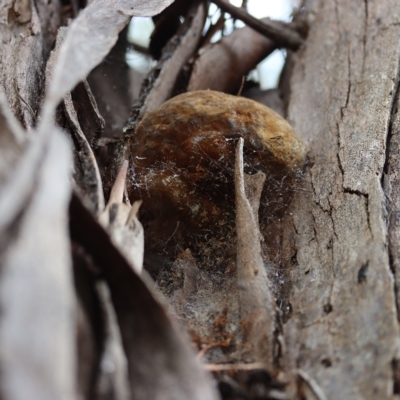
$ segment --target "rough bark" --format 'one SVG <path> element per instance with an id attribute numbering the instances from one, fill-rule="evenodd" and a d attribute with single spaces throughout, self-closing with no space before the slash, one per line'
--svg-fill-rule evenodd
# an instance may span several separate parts
<path id="1" fill-rule="evenodd" d="M 304 187 L 296 195 L 292 208 L 285 218 L 283 237 L 283 266 L 291 279 L 287 289 L 290 313 L 283 329 L 286 345 L 282 362 L 299 371 L 299 383 L 304 392 L 322 393 L 329 399 L 388 399 L 399 393 L 397 379 L 399 326 L 397 316 L 394 276 L 398 275 L 398 243 L 399 228 L 396 217 L 396 195 L 399 191 L 398 170 L 398 143 L 399 127 L 397 114 L 400 46 L 400 4 L 393 0 L 380 1 L 362 0 L 349 2 L 344 0 L 326 1 L 311 0 L 306 2 L 310 29 L 306 46 L 294 56 L 288 117 L 297 132 L 309 146 L 310 163 L 305 173 Z M 391 207 L 389 231 L 386 221 L 386 208 L 389 203 Z M 387 202 L 390 189 L 382 187 L 384 182 L 391 183 L 391 201 Z M 383 180 L 385 163 L 387 176 Z"/>
<path id="2" fill-rule="evenodd" d="M 0 36 L 1 40 L 0 55 L 0 83 L 13 113 L 27 130 L 31 129 L 36 123 L 44 82 L 44 76 L 43 72 L 47 58 L 56 38 L 57 31 L 61 23 L 60 2 L 56 0 L 52 1 L 15 1 L 7 0 L 0 3 Z"/>

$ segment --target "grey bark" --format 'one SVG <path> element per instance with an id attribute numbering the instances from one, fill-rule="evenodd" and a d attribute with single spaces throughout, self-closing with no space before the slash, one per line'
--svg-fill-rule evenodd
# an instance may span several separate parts
<path id="1" fill-rule="evenodd" d="M 309 146 L 310 163 L 305 173 L 304 187 L 296 195 L 291 209 L 285 218 L 283 236 L 283 267 L 291 278 L 287 292 L 291 313 L 283 329 L 286 347 L 282 361 L 293 371 L 298 370 L 299 381 L 308 398 L 318 398 L 318 390 L 329 399 L 390 399 L 399 394 L 397 365 L 399 352 L 399 326 L 397 313 L 399 261 L 398 195 L 399 191 L 398 165 L 399 139 L 398 96 L 400 45 L 400 4 L 393 0 L 380 1 L 310 0 L 305 3 L 310 27 L 306 46 L 294 56 L 288 117 L 297 132 Z"/>

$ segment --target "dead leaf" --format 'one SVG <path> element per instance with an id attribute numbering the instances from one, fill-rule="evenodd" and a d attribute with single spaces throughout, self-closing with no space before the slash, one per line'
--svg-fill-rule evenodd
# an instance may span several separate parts
<path id="1" fill-rule="evenodd" d="M 68 120 L 64 127 L 70 134 L 73 137 L 75 162 L 74 163 L 74 178 L 77 184 L 76 190 L 81 194 L 88 207 L 96 214 L 103 210 L 105 205 L 102 182 L 98 165 L 93 151 L 79 121 L 77 112 L 74 106 L 71 93 L 67 92 L 64 96 L 63 103 L 63 113 L 59 108 L 58 113 Z M 55 47 L 51 53 L 46 68 L 46 88 L 50 86 L 51 79 L 58 60 L 61 47 L 67 35 L 68 29 L 66 26 L 59 29 Z M 86 81 L 81 85 L 85 88 L 91 113 L 95 115 L 93 124 L 98 130 L 104 125 L 104 121 L 99 114 L 93 97 Z"/>
<path id="2" fill-rule="evenodd" d="M 1 397 L 9 399 L 28 398 L 33 400 L 58 399 L 70 400 L 76 398 L 75 359 L 76 351 L 74 313 L 74 293 L 72 277 L 68 227 L 66 215 L 71 191 L 70 174 L 70 148 L 66 139 L 57 129 L 53 129 L 50 137 L 46 132 L 32 139 L 6 183 L 2 184 L 0 190 L 0 205 L 2 212 L 0 216 L 0 269 L 1 273 L 0 288 L 0 304 L 2 311 L 0 318 L 0 361 L 2 373 Z"/>
<path id="3" fill-rule="evenodd" d="M 133 398 L 159 400 L 183 400 L 190 399 L 213 400 L 218 398 L 212 383 L 195 358 L 193 353 L 181 332 L 170 318 L 163 307 L 153 296 L 146 284 L 134 271 L 126 260 L 111 242 L 109 236 L 103 228 L 83 206 L 78 198 L 74 195 L 71 205 L 71 229 L 72 237 L 89 251 L 96 264 L 101 270 L 109 286 L 121 333 L 124 347 L 128 359 L 130 383 Z"/>
<path id="4" fill-rule="evenodd" d="M 96 0 L 86 7 L 70 25 L 64 41 L 63 41 L 47 94 L 43 109 L 43 123 L 52 116 L 55 108 L 65 94 L 69 92 L 81 81 L 86 78 L 90 71 L 104 59 L 118 39 L 118 34 L 130 20 L 130 16 L 152 16 L 160 12 L 174 1 L 172 0 L 154 0 L 150 2 L 145 0 Z"/>
<path id="5" fill-rule="evenodd" d="M 128 161 L 125 159 L 121 167 L 111 192 L 108 204 L 99 216 L 99 220 L 103 227 L 108 231 L 113 242 L 124 255 L 136 273 L 140 274 L 143 268 L 144 246 L 144 235 L 143 228 L 137 217 L 141 201 L 134 202 L 133 206 L 123 203 L 123 199 L 125 188 L 126 176 L 128 168 Z"/>
<path id="6" fill-rule="evenodd" d="M 142 110 L 142 114 L 155 109 L 171 97 L 178 76 L 181 70 L 182 66 L 186 64 L 195 51 L 200 40 L 205 18 L 205 11 L 204 4 L 200 3 L 191 8 L 185 22 L 179 31 L 171 40 L 170 45 L 176 46 L 172 53 L 170 48 L 166 48 L 164 52 L 173 54 L 164 63 L 155 82 L 154 83 L 151 90 L 146 97 Z"/>

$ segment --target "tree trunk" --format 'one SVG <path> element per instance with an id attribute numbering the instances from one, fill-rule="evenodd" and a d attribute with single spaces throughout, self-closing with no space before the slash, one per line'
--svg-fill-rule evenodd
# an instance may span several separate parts
<path id="1" fill-rule="evenodd" d="M 284 360 L 291 368 L 300 370 L 299 377 L 303 387 L 315 392 L 318 386 L 328 399 L 388 399 L 400 393 L 398 377 L 399 337 L 398 311 L 399 237 L 399 135 L 398 97 L 400 46 L 400 5 L 395 0 L 379 1 L 321 1 L 309 0 L 305 8 L 310 28 L 306 47 L 293 56 L 288 119 L 309 148 L 309 161 L 302 190 L 297 191 L 291 212 L 285 217 L 283 239 L 283 265 L 290 277 L 287 300 L 292 313 L 283 328 L 285 339 Z"/>

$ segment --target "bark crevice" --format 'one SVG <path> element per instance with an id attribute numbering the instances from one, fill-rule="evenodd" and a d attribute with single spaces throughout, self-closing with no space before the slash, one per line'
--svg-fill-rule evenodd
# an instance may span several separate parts
<path id="1" fill-rule="evenodd" d="M 392 233 L 397 231 L 396 226 L 392 226 L 395 221 L 396 223 L 396 217 L 392 219 L 392 212 L 396 213 L 396 209 L 392 210 L 393 206 L 391 196 L 391 187 L 389 190 L 386 186 L 385 178 L 390 182 L 390 173 L 391 155 L 397 151 L 397 141 L 395 137 L 396 134 L 395 129 L 396 118 L 398 111 L 398 105 L 400 98 L 400 60 L 397 67 L 397 68 L 390 106 L 389 119 L 388 117 L 385 151 L 385 162 L 382 170 L 381 181 L 382 190 L 385 194 L 385 209 L 387 217 L 388 243 L 389 265 L 393 278 L 393 288 L 395 299 L 396 312 L 398 321 L 400 321 L 400 301 L 399 297 L 400 285 L 398 277 L 398 265 L 397 247 L 393 242 Z M 391 144 L 393 139 L 394 141 L 393 147 Z M 394 387 L 397 387 L 395 380 Z M 395 373 L 393 377 L 398 377 Z M 397 367 L 399 363 L 396 362 Z"/>

